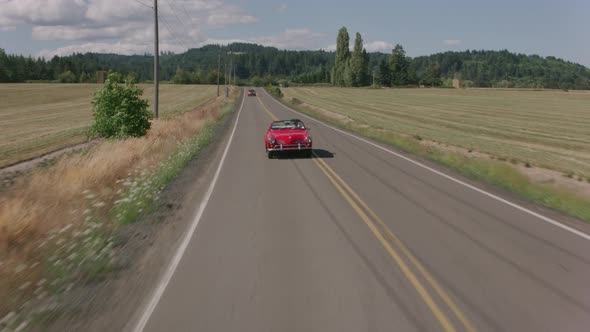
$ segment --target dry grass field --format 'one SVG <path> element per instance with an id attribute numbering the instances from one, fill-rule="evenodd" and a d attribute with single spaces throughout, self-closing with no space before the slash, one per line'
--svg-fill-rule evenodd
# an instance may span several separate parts
<path id="1" fill-rule="evenodd" d="M 377 129 L 425 139 L 486 153 L 508 160 L 517 161 L 590 178 L 590 91 L 540 91 L 484 89 L 361 89 L 291 87 L 282 90 L 287 98 L 295 98 L 328 116 Z"/>
<path id="2" fill-rule="evenodd" d="M 86 132 L 91 124 L 92 114 L 92 107 L 91 102 L 94 92 L 102 85 L 90 84 L 0 84 L 0 167 L 41 155 L 69 145 L 80 143 L 86 140 Z M 215 96 L 216 90 L 215 86 L 195 85 L 172 85 L 162 84 L 160 88 L 160 114 L 163 115 L 191 110 Z M 152 85 L 140 85 L 145 90 L 144 95 L 152 104 L 153 92 Z"/>

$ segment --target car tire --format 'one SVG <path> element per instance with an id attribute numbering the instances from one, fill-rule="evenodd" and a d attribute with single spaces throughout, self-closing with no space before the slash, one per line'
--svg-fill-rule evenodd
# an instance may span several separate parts
<path id="1" fill-rule="evenodd" d="M 308 158 L 312 158 L 312 155 L 313 153 L 311 149 L 307 150 L 305 153 L 305 157 Z"/>
<path id="2" fill-rule="evenodd" d="M 268 159 L 272 159 L 274 155 L 273 152 L 274 151 L 267 151 L 267 153 Z"/>

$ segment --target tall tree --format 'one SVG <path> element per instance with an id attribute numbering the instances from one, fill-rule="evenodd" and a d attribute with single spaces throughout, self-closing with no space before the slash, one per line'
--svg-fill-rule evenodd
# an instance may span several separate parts
<path id="1" fill-rule="evenodd" d="M 353 86 L 362 86 L 366 84 L 367 78 L 367 65 L 365 63 L 365 57 L 366 51 L 364 55 L 364 53 L 362 36 L 357 31 L 354 46 L 350 61 L 350 72 L 351 76 L 350 80 Z"/>
<path id="2" fill-rule="evenodd" d="M 391 84 L 391 77 L 389 68 L 386 59 L 383 59 L 379 64 L 377 69 L 376 78 L 376 83 L 382 86 L 390 86 Z"/>
<path id="3" fill-rule="evenodd" d="M 424 75 L 424 76 L 420 82 L 422 84 L 430 86 L 438 86 L 442 85 L 441 76 L 441 67 L 438 63 L 433 63 L 427 70 Z"/>
<path id="4" fill-rule="evenodd" d="M 335 85 L 342 86 L 346 85 L 346 80 L 344 76 L 345 68 L 348 63 L 350 58 L 349 43 L 350 41 L 348 32 L 346 27 L 342 27 L 338 32 L 336 48 L 335 61 L 332 78 L 332 83 Z"/>
<path id="5" fill-rule="evenodd" d="M 362 85 L 364 86 L 371 85 L 372 83 L 371 79 L 372 79 L 370 71 L 369 72 L 370 57 L 366 49 L 363 49 L 363 76 Z"/>
<path id="6" fill-rule="evenodd" d="M 9 60 L 4 50 L 5 49 L 0 48 L 0 82 L 7 82 L 9 81 L 8 70 L 8 62 Z"/>
<path id="7" fill-rule="evenodd" d="M 392 54 L 389 61 L 389 66 L 391 74 L 391 85 L 393 86 L 397 85 L 398 86 L 407 84 L 408 72 L 409 61 L 406 57 L 404 49 L 401 45 L 397 44 L 392 51 Z"/>

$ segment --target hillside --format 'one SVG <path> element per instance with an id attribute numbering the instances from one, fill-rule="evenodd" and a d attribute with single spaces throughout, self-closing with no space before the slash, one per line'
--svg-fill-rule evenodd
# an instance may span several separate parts
<path id="1" fill-rule="evenodd" d="M 433 66 L 440 66 L 440 78 L 447 83 L 453 78 L 459 78 L 464 81 L 466 86 L 581 89 L 590 89 L 590 71 L 587 67 L 550 56 L 545 57 L 512 53 L 506 50 L 500 51 L 467 51 L 460 52 L 448 52 L 410 58 L 407 84 L 417 84 L 423 81 Z M 331 70 L 334 65 L 335 52 L 319 51 L 300 51 L 280 50 L 276 48 L 244 43 L 235 43 L 225 46 L 209 45 L 189 50 L 181 54 L 163 53 L 161 57 L 161 80 L 174 80 L 178 83 L 216 83 L 217 56 L 222 55 L 222 74 L 224 65 L 235 64 L 235 74 L 241 80 L 260 81 L 264 77 L 274 79 L 287 79 L 293 82 L 306 83 L 329 83 Z M 149 55 L 125 55 L 85 53 L 62 57 L 56 56 L 49 60 L 28 58 L 15 55 L 8 55 L 0 48 L 0 82 L 50 81 L 73 82 L 91 82 L 95 80 L 94 73 L 98 70 L 112 70 L 127 74 L 132 73 L 141 81 L 149 81 L 152 76 L 153 58 Z M 369 69 L 379 73 L 379 65 L 388 62 L 389 54 L 377 53 L 369 53 Z"/>

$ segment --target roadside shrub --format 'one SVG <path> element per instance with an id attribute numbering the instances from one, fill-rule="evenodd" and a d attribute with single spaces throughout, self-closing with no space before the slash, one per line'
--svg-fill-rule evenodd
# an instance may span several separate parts
<path id="1" fill-rule="evenodd" d="M 68 70 L 68 71 L 61 73 L 58 77 L 58 81 L 61 83 L 74 83 L 76 82 L 76 78 L 75 74 L 71 71 Z"/>
<path id="2" fill-rule="evenodd" d="M 283 95 L 283 94 L 280 88 L 275 86 L 271 86 L 273 87 L 268 88 L 269 93 L 274 96 L 277 97 L 282 97 Z"/>
<path id="3" fill-rule="evenodd" d="M 285 79 L 279 79 L 278 82 L 279 86 L 282 87 L 287 87 L 289 86 L 289 82 Z"/>
<path id="4" fill-rule="evenodd" d="M 105 82 L 103 88 L 97 91 L 92 102 L 93 106 L 93 123 L 91 131 L 93 135 L 95 135 L 106 138 L 114 138 L 137 137 L 144 136 L 150 128 L 152 115 L 148 110 L 148 102 L 140 97 L 144 91 L 135 85 L 132 81 L 128 80 L 123 84 L 119 83 L 120 75 L 111 72 Z"/>

